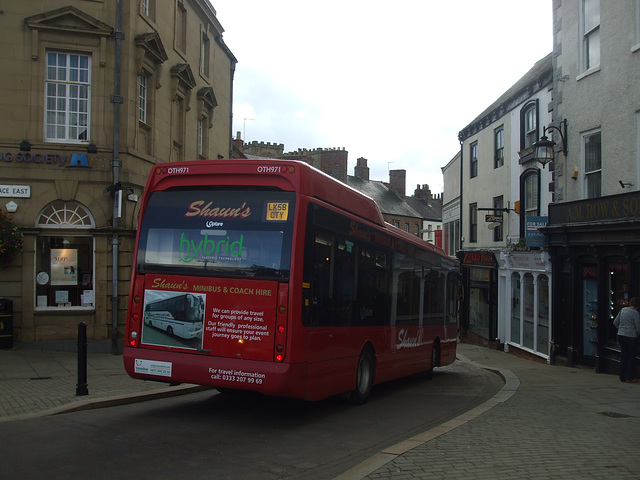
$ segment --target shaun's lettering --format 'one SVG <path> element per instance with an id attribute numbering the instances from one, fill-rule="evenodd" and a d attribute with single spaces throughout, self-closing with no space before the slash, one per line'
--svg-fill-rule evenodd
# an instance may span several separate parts
<path id="1" fill-rule="evenodd" d="M 235 208 L 229 207 L 213 207 L 213 202 L 209 202 L 205 205 L 205 201 L 199 200 L 189 204 L 189 211 L 183 216 L 188 217 L 222 218 L 246 218 L 250 216 L 251 210 L 249 206 L 247 206 L 245 201 L 240 207 Z"/>

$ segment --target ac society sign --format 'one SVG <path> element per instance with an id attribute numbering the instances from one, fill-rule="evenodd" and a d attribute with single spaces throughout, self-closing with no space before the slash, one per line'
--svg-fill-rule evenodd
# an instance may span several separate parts
<path id="1" fill-rule="evenodd" d="M 30 186 L 24 185 L 0 185 L 0 197 L 19 198 L 31 198 L 31 190 Z"/>

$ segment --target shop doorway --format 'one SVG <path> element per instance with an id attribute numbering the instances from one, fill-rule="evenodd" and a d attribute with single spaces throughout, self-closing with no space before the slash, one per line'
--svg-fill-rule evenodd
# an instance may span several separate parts
<path id="1" fill-rule="evenodd" d="M 584 265 L 582 268 L 582 307 L 583 355 L 597 357 L 598 349 L 598 296 L 597 267 L 594 265 Z"/>

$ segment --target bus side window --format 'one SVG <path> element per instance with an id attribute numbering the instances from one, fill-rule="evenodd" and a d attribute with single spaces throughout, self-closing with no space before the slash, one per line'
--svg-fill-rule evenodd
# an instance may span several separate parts
<path id="1" fill-rule="evenodd" d="M 357 268 L 357 285 L 354 322 L 355 325 L 382 325 L 388 323 L 388 310 L 387 306 L 388 296 L 387 254 L 364 245 L 360 249 Z"/>
<path id="2" fill-rule="evenodd" d="M 335 324 L 342 326 L 352 325 L 352 321 L 354 294 L 355 257 L 356 249 L 354 243 L 348 240 L 340 240 L 337 245 L 335 268 L 335 292 L 334 301 L 335 309 L 334 313 L 335 317 Z"/>
<path id="3" fill-rule="evenodd" d="M 316 231 L 314 235 L 313 250 L 313 266 L 310 285 L 311 293 L 311 305 L 312 325 L 326 326 L 332 323 L 332 277 L 335 240 L 332 234 L 320 231 Z"/>
<path id="4" fill-rule="evenodd" d="M 424 303 L 425 325 L 444 325 L 445 321 L 445 276 L 443 272 L 435 270 L 431 270 L 425 278 L 424 289 Z"/>
<path id="5" fill-rule="evenodd" d="M 394 256 L 394 264 L 393 273 L 394 277 L 395 305 L 395 324 L 400 325 L 419 325 L 419 316 L 421 296 L 420 287 L 421 287 L 422 267 L 414 263 L 413 259 L 397 252 Z"/>

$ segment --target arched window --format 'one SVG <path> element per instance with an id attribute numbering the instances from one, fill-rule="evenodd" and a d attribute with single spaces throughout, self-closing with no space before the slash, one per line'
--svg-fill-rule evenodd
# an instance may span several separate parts
<path id="1" fill-rule="evenodd" d="M 524 237 L 526 233 L 525 229 L 527 217 L 540 215 L 540 171 L 536 168 L 529 168 L 521 175 L 520 182 L 520 236 Z"/>
<path id="2" fill-rule="evenodd" d="M 36 255 L 35 276 L 36 308 L 61 307 L 93 308 L 95 304 L 94 289 L 94 241 L 91 231 L 95 226 L 95 221 L 87 208 L 77 202 L 55 201 L 45 207 L 37 217 L 36 226 L 41 228 L 41 234 L 36 237 Z"/>
<path id="3" fill-rule="evenodd" d="M 76 202 L 54 201 L 44 208 L 40 214 L 36 223 L 36 227 L 57 228 L 91 228 L 95 227 L 95 222 L 90 212 L 83 206 Z"/>
<path id="4" fill-rule="evenodd" d="M 511 276 L 511 324 L 510 337 L 511 341 L 517 344 L 521 344 L 521 281 L 520 274 L 514 272 Z"/>
<path id="5" fill-rule="evenodd" d="M 523 277 L 523 282 L 522 286 L 523 290 L 523 313 L 522 336 L 523 340 L 522 345 L 527 348 L 533 350 L 535 334 L 534 329 L 534 305 L 535 301 L 534 278 L 531 273 L 525 273 Z"/>

